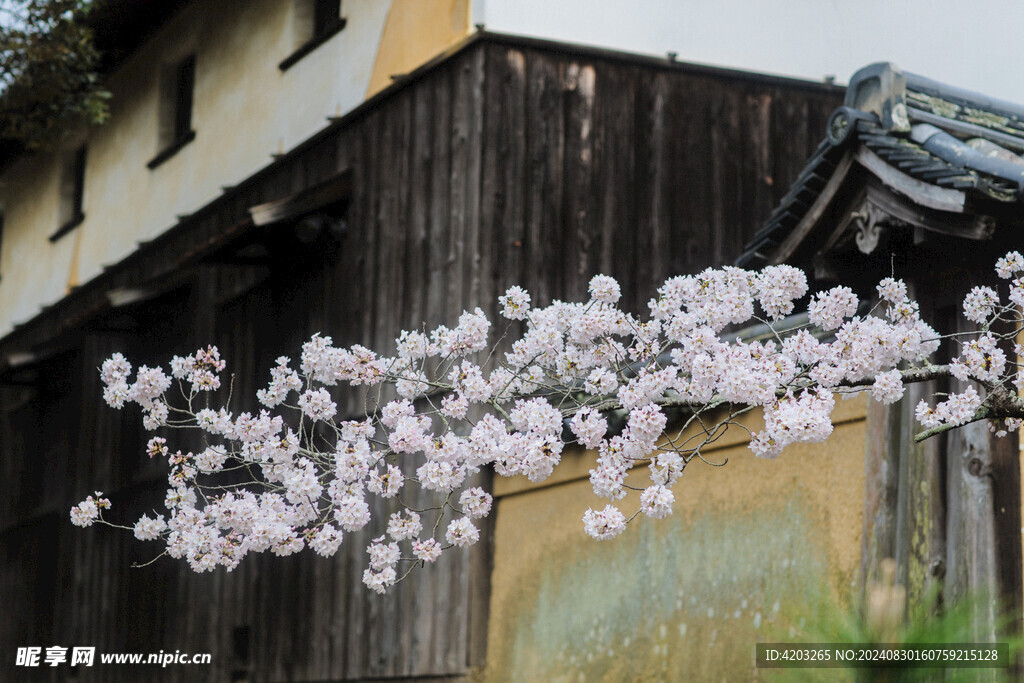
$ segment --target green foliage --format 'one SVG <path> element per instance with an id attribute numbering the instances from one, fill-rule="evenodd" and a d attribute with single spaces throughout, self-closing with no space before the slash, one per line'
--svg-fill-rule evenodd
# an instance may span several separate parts
<path id="1" fill-rule="evenodd" d="M 882 580 L 868 585 L 863 606 L 855 600 L 841 605 L 827 588 L 808 590 L 808 601 L 799 611 L 785 616 L 790 629 L 776 633 L 780 642 L 801 643 L 830 643 L 843 646 L 869 643 L 895 645 L 933 645 L 992 642 L 994 632 L 996 641 L 1008 643 L 1011 663 L 1024 652 L 1024 640 L 1014 629 L 1012 613 L 998 608 L 1000 600 L 986 593 L 975 594 L 942 606 L 938 586 L 926 597 L 909 605 L 905 588 L 894 580 L 895 565 L 883 563 Z M 921 667 L 904 668 L 821 668 L 768 670 L 767 679 L 784 681 L 977 681 L 1015 681 L 1013 668 Z"/>
<path id="2" fill-rule="evenodd" d="M 45 147 L 60 140 L 64 132 L 87 124 L 102 123 L 108 115 L 107 102 L 110 94 L 102 88 L 96 73 L 100 56 L 94 45 L 92 31 L 84 21 L 93 3 L 89 0 L 0 0 L 0 135 L 0 139 L 17 142 L 30 149 Z"/>

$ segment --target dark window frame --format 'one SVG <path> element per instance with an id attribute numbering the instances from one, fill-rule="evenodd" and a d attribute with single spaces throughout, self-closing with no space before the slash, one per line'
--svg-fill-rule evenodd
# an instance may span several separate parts
<path id="1" fill-rule="evenodd" d="M 196 64 L 196 55 L 192 53 L 173 65 L 165 72 L 161 106 L 161 137 L 165 142 L 163 149 L 154 156 L 146 165 L 151 171 L 173 156 L 185 146 L 194 140 L 196 133 L 192 126 L 196 78 L 195 74 Z"/>
<path id="2" fill-rule="evenodd" d="M 49 237 L 49 241 L 54 242 L 71 231 L 84 221 L 85 215 L 82 210 L 83 206 L 87 157 L 87 145 L 82 145 L 77 148 L 66 162 L 62 170 L 61 187 L 61 204 L 62 222 L 59 228 Z"/>
<path id="3" fill-rule="evenodd" d="M 185 139 L 192 131 L 192 117 L 194 100 L 195 78 L 195 55 L 191 54 L 175 66 L 175 99 L 173 129 L 173 136 L 175 143 Z"/>
<path id="4" fill-rule="evenodd" d="M 345 28 L 347 20 L 340 16 L 341 10 L 341 0 L 313 0 L 311 38 L 300 46 L 294 52 L 278 64 L 279 68 L 282 72 L 287 70 L 297 62 Z"/>
<path id="5" fill-rule="evenodd" d="M 340 18 L 341 4 L 341 0 L 315 0 L 313 10 L 313 40 L 328 35 L 333 35 L 337 28 L 337 25 L 345 20 Z"/>

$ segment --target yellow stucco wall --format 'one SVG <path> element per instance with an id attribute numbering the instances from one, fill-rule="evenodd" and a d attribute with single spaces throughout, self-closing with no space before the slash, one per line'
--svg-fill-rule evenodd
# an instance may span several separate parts
<path id="1" fill-rule="evenodd" d="M 496 482 L 498 493 L 486 677 L 490 681 L 750 680 L 764 675 L 753 668 L 754 643 L 787 637 L 784 622 L 808 607 L 812 595 L 825 592 L 846 601 L 855 593 L 861 553 L 864 445 L 864 398 L 837 403 L 835 434 L 825 443 L 789 448 L 778 461 L 758 460 L 744 447 L 744 431 L 734 428 L 705 457 L 729 463 L 720 469 L 692 462 L 675 488 L 675 513 L 666 520 L 637 519 L 615 540 L 596 542 L 583 534 L 581 516 L 588 507 L 602 508 L 608 501 L 595 497 L 585 476 L 593 461 L 593 453 L 569 455 L 556 472 L 558 484 L 536 488 L 521 478 Z M 632 471 L 630 484 L 643 487 L 649 482 L 646 467 Z M 637 494 L 622 501 L 627 515 L 638 508 Z"/>
<path id="2" fill-rule="evenodd" d="M 194 3 L 162 28 L 108 80 L 112 96 L 110 122 L 89 132 L 83 211 L 87 219 L 75 231 L 52 244 L 46 239 L 58 229 L 59 155 L 24 157 L 0 181 L 0 201 L 6 214 L 0 264 L 0 337 L 67 293 L 70 287 L 82 284 L 134 251 L 139 241 L 151 239 L 175 225 L 179 214 L 190 214 L 218 196 L 222 187 L 236 184 L 272 162 L 272 154 L 287 151 L 328 124 L 325 118 L 348 112 L 380 88 L 380 74 L 407 73 L 456 42 L 469 32 L 469 8 L 466 0 L 347 0 L 341 5 L 346 27 L 282 73 L 277 65 L 301 45 L 297 6 L 310 0 L 228 0 L 216 3 Z M 193 52 L 196 57 L 196 80 L 192 121 L 196 139 L 152 171 L 145 166 L 158 152 L 159 71 Z"/>
<path id="3" fill-rule="evenodd" d="M 387 19 L 367 93 L 368 97 L 378 92 L 392 83 L 394 76 L 402 75 L 414 67 L 427 61 L 438 54 L 445 47 L 450 46 L 462 40 L 470 31 L 470 0 L 392 0 L 392 6 Z"/>

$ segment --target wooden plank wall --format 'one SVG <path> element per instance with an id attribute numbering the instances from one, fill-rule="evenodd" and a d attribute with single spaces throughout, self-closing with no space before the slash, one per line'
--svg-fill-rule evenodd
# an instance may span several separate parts
<path id="1" fill-rule="evenodd" d="M 1019 434 L 996 438 L 986 422 L 978 422 L 916 444 L 912 437 L 923 430 L 913 414 L 920 399 L 935 405 L 937 392 L 963 391 L 964 384 L 950 379 L 910 386 L 901 402 L 888 407 L 869 401 L 865 497 L 865 531 L 862 555 L 862 590 L 879 578 L 879 562 L 887 557 L 896 560 L 896 580 L 907 588 L 911 615 L 937 614 L 942 607 L 967 599 L 974 609 L 972 632 L 978 642 L 1005 639 L 1020 631 L 1023 596 L 1021 568 L 1021 486 Z M 876 281 L 893 271 L 907 276 L 911 296 L 920 302 L 922 317 L 939 330 L 952 330 L 965 334 L 976 328 L 962 318 L 962 296 L 976 286 L 1006 287 L 994 277 L 990 264 L 1004 253 L 1013 235 L 998 236 L 990 244 L 967 243 L 948 238 L 934 252 L 905 245 L 895 251 L 894 259 L 875 269 Z M 960 353 L 960 344 L 947 340 L 936 354 L 936 362 L 945 363 Z M 951 284 L 942 291 L 935 291 L 934 281 Z M 1005 351 L 1011 359 L 1013 350 L 1007 341 Z M 940 263 L 941 271 L 922 265 Z M 870 266 L 863 271 L 870 278 Z"/>
<path id="2" fill-rule="evenodd" d="M 778 201 L 824 133 L 828 114 L 842 99 L 838 89 L 482 40 L 339 127 L 335 133 L 275 168 L 195 219 L 211 232 L 244 219 L 247 207 L 288 195 L 349 168 L 354 175 L 347 236 L 339 243 L 324 236 L 304 246 L 285 225 L 263 237 L 274 257 L 259 266 L 207 263 L 189 273 L 184 288 L 89 324 L 65 344 L 72 350 L 37 367 L 40 376 L 65 380 L 3 390 L 0 418 L 3 499 L 22 501 L 0 509 L 0 591 L 17 618 L 0 624 L 0 640 L 9 654 L 15 645 L 95 645 L 102 652 L 213 652 L 210 680 L 320 680 L 462 675 L 485 660 L 489 554 L 486 541 L 469 553 L 453 553 L 382 599 L 361 587 L 366 543 L 379 529 L 351 534 L 332 562 L 314 556 L 249 558 L 235 572 L 197 575 L 165 558 L 142 570 L 128 568 L 153 556 L 152 548 L 109 530 L 76 530 L 67 521 L 67 509 L 95 488 L 109 492 L 127 520 L 161 505 L 165 485 L 159 467 L 145 459 L 136 415 L 116 413 L 102 405 L 95 369 L 112 350 L 128 350 L 141 362 L 156 363 L 214 340 L 236 372 L 234 410 L 248 409 L 275 356 L 296 353 L 302 340 L 320 330 L 341 345 L 360 343 L 388 353 L 399 328 L 454 322 L 461 311 L 479 305 L 493 315 L 497 296 L 513 283 L 529 287 L 536 303 L 585 295 L 588 278 L 601 271 L 620 278 L 628 307 L 643 313 L 658 283 L 668 276 L 731 261 Z M 80 679 L 196 680 L 197 668 L 131 669 L 80 670 Z M 357 412 L 363 401 L 353 394 L 343 406 Z"/>

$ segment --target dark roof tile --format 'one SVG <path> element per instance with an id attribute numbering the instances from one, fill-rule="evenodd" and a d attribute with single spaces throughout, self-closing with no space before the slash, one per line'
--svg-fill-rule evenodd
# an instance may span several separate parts
<path id="1" fill-rule="evenodd" d="M 806 215 L 847 149 L 854 153 L 857 147 L 866 148 L 897 170 L 919 181 L 965 191 L 977 202 L 1020 203 L 1024 194 L 1024 159 L 1013 151 L 1024 152 L 1024 107 L 901 71 L 888 62 L 868 66 L 854 74 L 848 88 L 845 106 L 836 110 L 829 121 L 824 139 L 782 201 L 748 245 L 736 265 L 751 267 L 766 265 L 774 248 L 781 244 Z"/>

